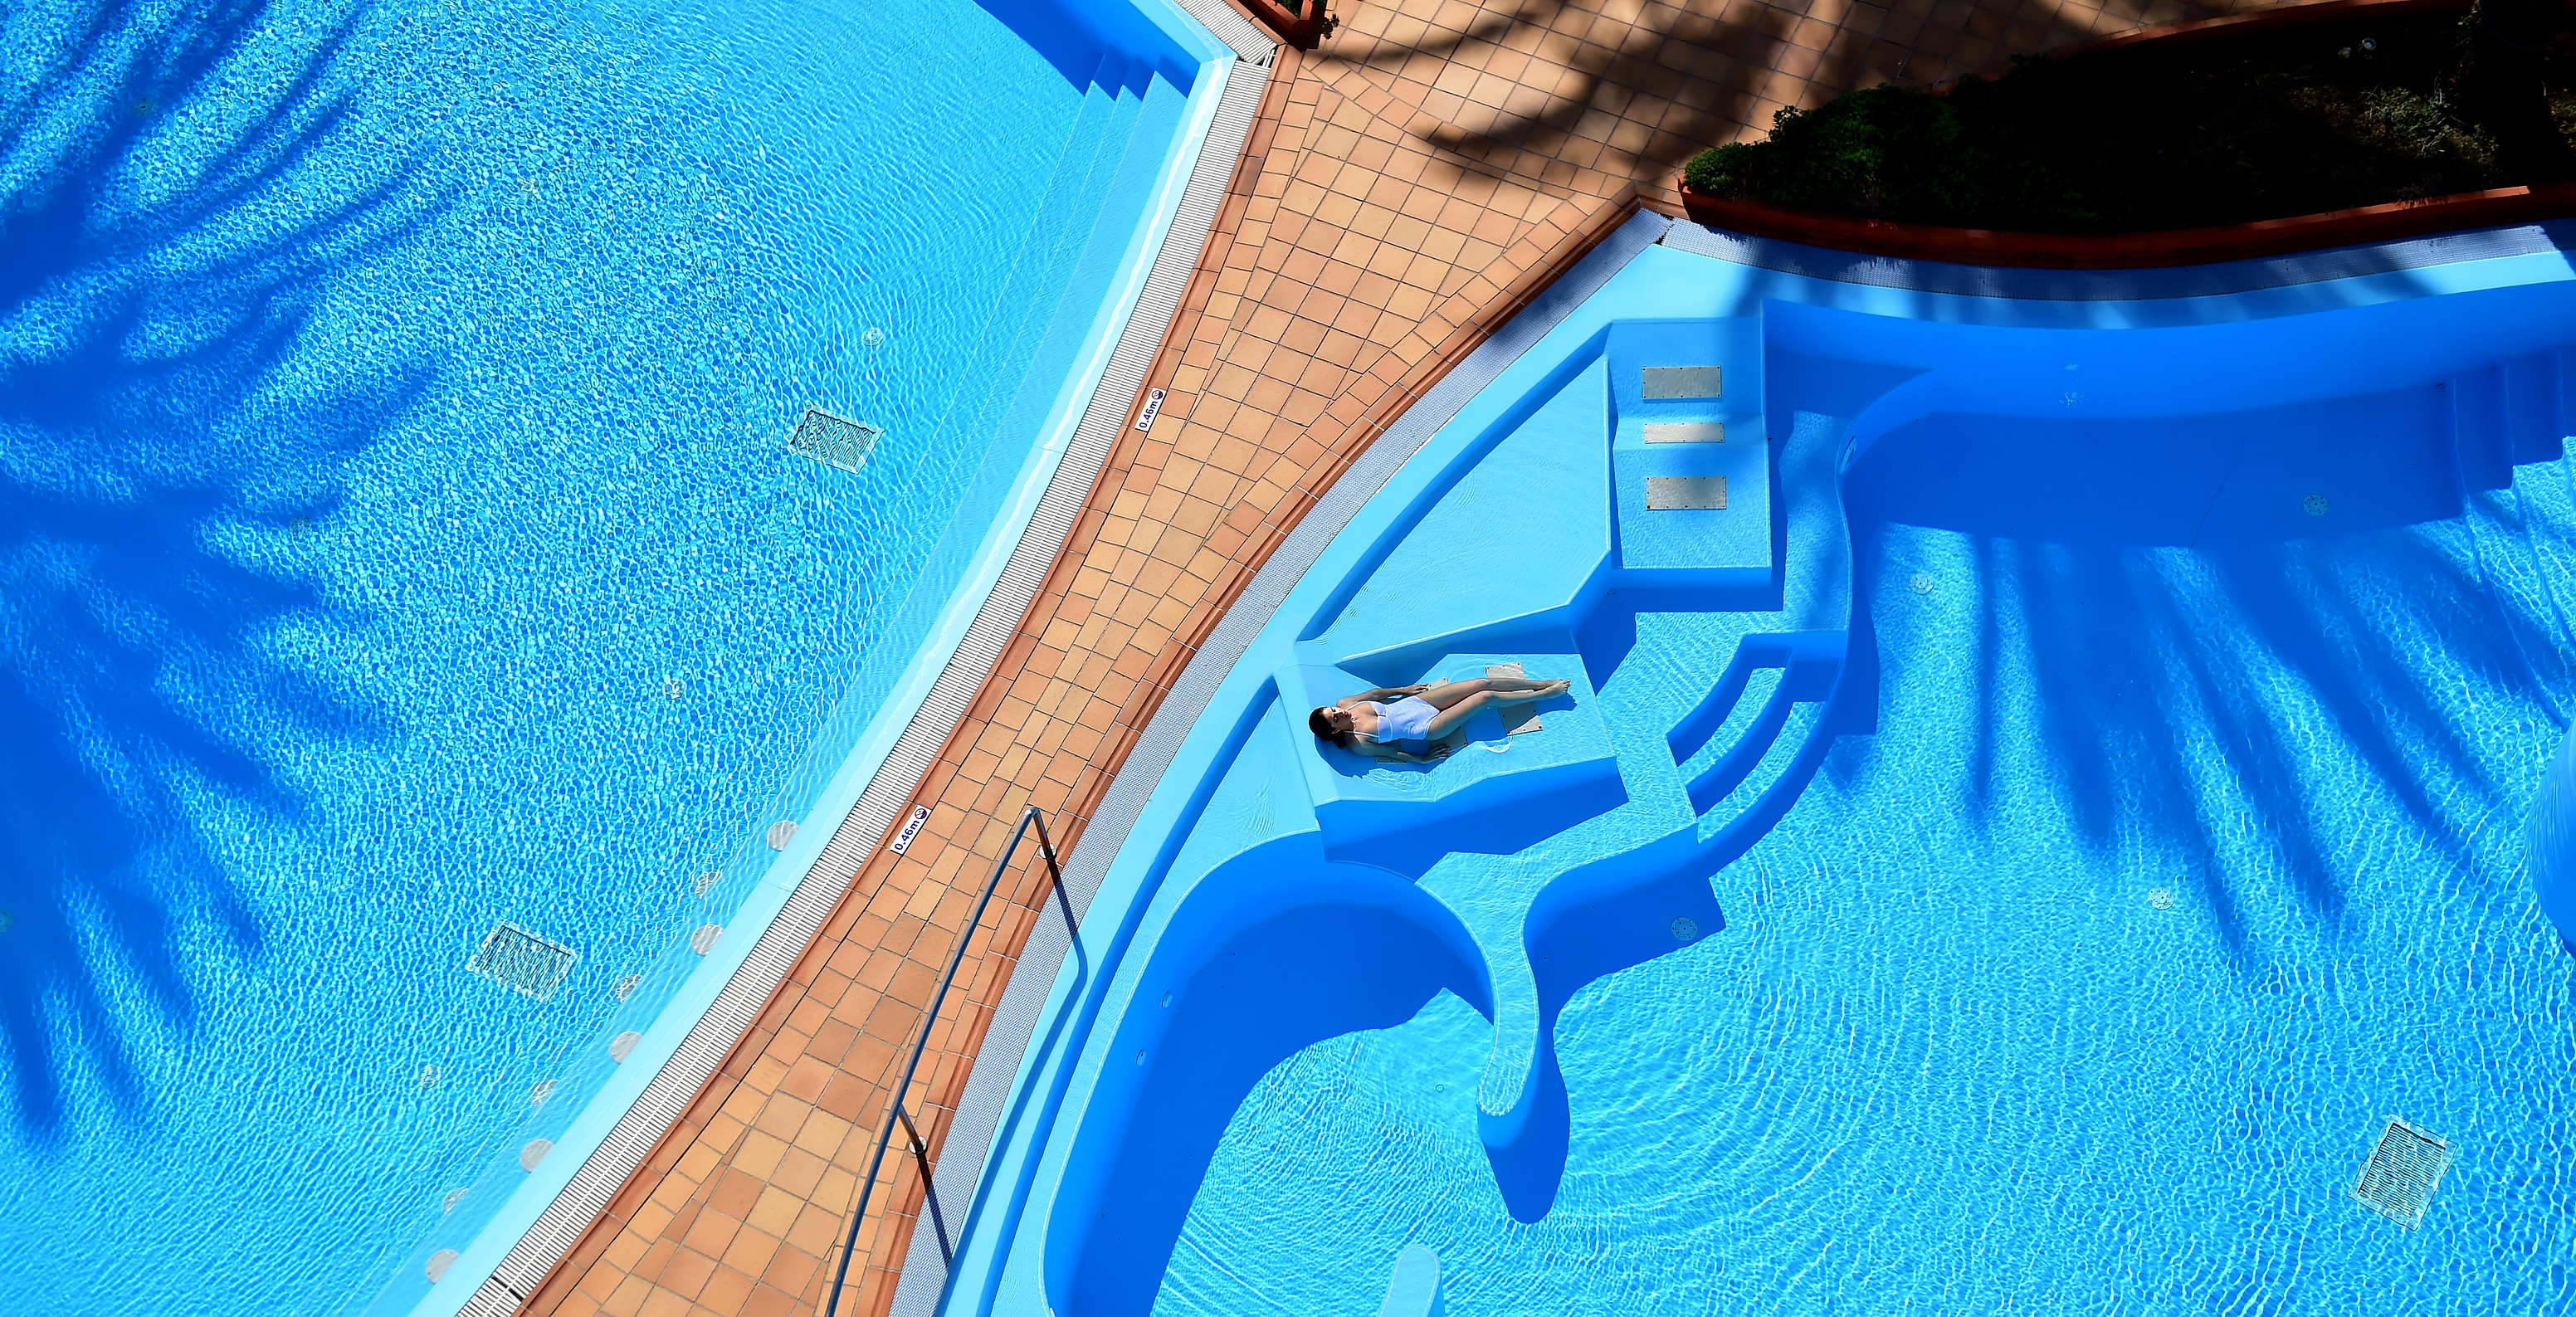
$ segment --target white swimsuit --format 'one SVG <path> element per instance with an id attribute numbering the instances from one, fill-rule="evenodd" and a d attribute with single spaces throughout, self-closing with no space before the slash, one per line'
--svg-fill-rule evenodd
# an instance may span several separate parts
<path id="1" fill-rule="evenodd" d="M 1425 755 L 1430 749 L 1429 726 L 1441 711 L 1429 702 L 1415 696 L 1407 696 L 1390 704 L 1363 702 L 1362 706 L 1373 710 L 1379 721 L 1375 733 L 1358 734 L 1363 739 L 1394 746 L 1408 754 Z"/>

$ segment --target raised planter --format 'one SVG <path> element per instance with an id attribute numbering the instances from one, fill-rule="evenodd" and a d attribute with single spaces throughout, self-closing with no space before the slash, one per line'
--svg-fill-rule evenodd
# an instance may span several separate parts
<path id="1" fill-rule="evenodd" d="M 2232 225 L 2123 234 L 2078 235 L 1954 228 L 1806 211 L 1701 193 L 1675 179 L 1690 219 L 1743 233 L 1874 255 L 1996 266 L 2067 269 L 2159 268 L 2246 259 L 2576 215 L 2576 182 L 2492 189 Z M 2245 14 L 2148 28 L 2052 53 L 2054 59 L 2143 44 L 2179 45 L 2375 15 L 2391 16 L 2467 9 L 2467 0 L 2324 0 Z"/>
<path id="2" fill-rule="evenodd" d="M 1245 7 L 1289 43 L 1303 49 L 1311 49 L 1337 25 L 1327 13 L 1325 0 L 1301 0 L 1302 12 L 1292 11 L 1277 0 L 1241 0 Z"/>

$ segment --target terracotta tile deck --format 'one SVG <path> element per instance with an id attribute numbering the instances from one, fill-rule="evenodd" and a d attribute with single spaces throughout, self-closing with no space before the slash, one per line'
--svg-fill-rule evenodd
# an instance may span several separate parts
<path id="1" fill-rule="evenodd" d="M 918 797 L 934 813 L 905 857 L 877 850 L 830 923 L 717 1078 L 526 1310 L 569 1317 L 754 1317 L 818 1311 L 895 1072 L 975 893 L 1024 805 L 1043 807 L 1062 837 L 1075 841 L 1136 736 L 1207 633 L 1283 534 L 1402 409 L 1638 203 L 1676 210 L 1671 177 L 1691 152 L 1766 130 L 1773 112 L 1883 80 L 1926 83 L 2003 64 L 2007 56 L 2219 10 L 2163 1 L 1926 0 L 1694 1 L 1685 8 L 1628 0 L 1473 5 L 1465 0 L 1359 0 L 1321 51 L 1282 52 L 1230 197 L 1150 382 L 1171 392 L 1151 433 L 1128 431 L 1034 609 Z M 987 919 L 911 1103 L 936 1146 L 1043 890 L 1024 863 Z M 910 1159 L 896 1159 L 878 1189 L 843 1311 L 885 1312 L 921 1193 Z"/>

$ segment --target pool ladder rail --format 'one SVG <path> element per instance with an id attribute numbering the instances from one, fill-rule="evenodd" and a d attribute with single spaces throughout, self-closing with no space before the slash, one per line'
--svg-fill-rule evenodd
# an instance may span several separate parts
<path id="1" fill-rule="evenodd" d="M 945 1263 L 953 1263 L 953 1247 L 936 1194 L 930 1145 L 908 1111 L 904 1098 L 912 1089 L 932 1028 L 960 969 L 972 937 L 1023 840 L 1034 827 L 1040 852 L 1050 876 L 1050 887 L 1069 927 L 1079 927 L 1065 889 L 1059 859 L 1038 806 L 1027 806 L 980 893 L 915 1034 L 915 1040 L 885 1120 L 849 1222 L 840 1259 L 827 1295 L 825 1317 L 837 1317 L 838 1305 L 864 1218 L 898 1124 L 902 1127 L 923 1183 L 925 1205 Z"/>

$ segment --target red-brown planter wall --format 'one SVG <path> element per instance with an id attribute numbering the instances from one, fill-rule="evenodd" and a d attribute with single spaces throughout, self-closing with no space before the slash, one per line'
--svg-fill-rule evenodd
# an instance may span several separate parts
<path id="1" fill-rule="evenodd" d="M 2237 260 L 2576 215 L 2576 183 L 2498 189 L 2236 225 L 2133 234 L 2069 235 L 1949 228 L 1788 209 L 1701 194 L 1679 183 L 1687 214 L 1698 222 L 1753 235 L 1876 255 L 1985 265 L 2069 269 L 2154 268 Z"/>

